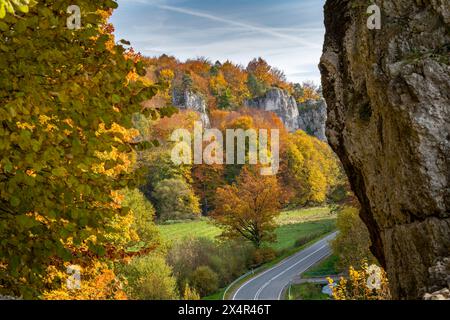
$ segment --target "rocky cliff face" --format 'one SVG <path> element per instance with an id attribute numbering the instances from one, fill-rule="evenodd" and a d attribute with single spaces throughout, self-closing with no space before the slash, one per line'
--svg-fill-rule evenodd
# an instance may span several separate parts
<path id="1" fill-rule="evenodd" d="M 182 92 L 174 91 L 172 97 L 174 106 L 180 109 L 187 109 L 195 111 L 199 113 L 203 124 L 206 127 L 210 127 L 210 120 L 207 111 L 206 101 L 202 95 L 187 90 Z"/>
<path id="2" fill-rule="evenodd" d="M 450 80 L 449 49 L 450 7 L 447 0 L 425 0 L 419 1 L 403 0 L 375 1 L 381 6 L 382 25 L 380 30 L 369 30 L 366 26 L 368 1 L 328 0 L 325 6 L 326 37 L 321 65 L 323 91 L 328 105 L 327 137 L 330 143 L 341 159 L 362 206 L 361 216 L 369 229 L 373 244 L 372 251 L 387 270 L 394 298 L 422 298 L 426 292 L 435 292 L 449 285 L 449 271 L 435 272 L 450 256 Z"/>
<path id="3" fill-rule="evenodd" d="M 299 109 L 298 128 L 306 132 L 311 135 L 315 136 L 319 139 L 323 141 L 327 141 L 326 134 L 325 134 L 327 115 L 327 107 L 325 101 L 323 99 L 316 101 L 308 101 L 299 105 Z"/>
<path id="4" fill-rule="evenodd" d="M 277 88 L 273 88 L 268 91 L 264 96 L 260 97 L 247 101 L 247 106 L 251 108 L 255 108 L 266 111 L 273 112 L 280 117 L 286 127 L 290 131 L 294 131 L 298 129 L 298 121 L 299 113 L 297 105 L 295 98 L 289 95 L 281 89 Z"/>
<path id="5" fill-rule="evenodd" d="M 327 116 L 326 108 L 326 104 L 324 100 L 314 101 L 308 101 L 300 105 L 298 105 L 294 97 L 291 96 L 283 90 L 278 88 L 273 88 L 267 92 L 264 96 L 247 101 L 247 106 L 251 108 L 255 108 L 266 111 L 273 112 L 279 116 L 288 130 L 293 131 L 300 129 L 318 138 L 323 141 L 326 141 L 325 129 Z"/>

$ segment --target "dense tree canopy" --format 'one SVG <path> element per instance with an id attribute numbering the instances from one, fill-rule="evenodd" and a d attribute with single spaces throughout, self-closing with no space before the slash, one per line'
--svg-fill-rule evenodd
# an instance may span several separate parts
<path id="1" fill-rule="evenodd" d="M 111 218 L 128 213 L 118 202 L 118 192 L 126 186 L 136 184 L 134 165 L 136 156 L 134 139 L 138 133 L 132 127 L 131 114 L 141 111 L 141 102 L 154 96 L 158 86 L 147 86 L 137 78 L 145 73 L 141 62 L 114 41 L 107 19 L 111 11 L 117 4 L 111 0 L 89 1 L 76 1 L 82 9 L 82 29 L 70 31 L 66 26 L 67 8 L 73 2 L 43 0 L 28 10 L 18 5 L 18 12 L 30 12 L 23 14 L 7 14 L 0 22 L 0 99 L 2 106 L 0 112 L 0 250 L 0 290 L 19 296 L 36 297 L 44 285 L 44 276 L 49 265 L 93 255 L 105 255 L 105 227 Z M 10 2 L 2 0 L 0 6 L 7 9 Z M 16 5 L 28 1 L 11 1 Z M 86 248 L 82 251 L 78 250 L 81 246 Z"/>

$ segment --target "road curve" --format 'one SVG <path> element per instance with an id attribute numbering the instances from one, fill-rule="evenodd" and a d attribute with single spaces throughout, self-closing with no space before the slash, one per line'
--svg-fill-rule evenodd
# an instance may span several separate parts
<path id="1" fill-rule="evenodd" d="M 329 243 L 330 240 L 334 239 L 337 233 L 336 232 L 327 236 L 305 249 L 284 260 L 278 264 L 247 281 L 234 292 L 231 300 L 280 300 L 284 289 L 294 277 L 304 272 L 319 261 L 332 253 Z"/>

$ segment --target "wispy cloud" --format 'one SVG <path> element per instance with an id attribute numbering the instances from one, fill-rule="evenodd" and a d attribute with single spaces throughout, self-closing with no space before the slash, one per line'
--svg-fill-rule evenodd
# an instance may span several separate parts
<path id="1" fill-rule="evenodd" d="M 316 43 L 312 43 L 301 38 L 289 35 L 279 32 L 273 30 L 273 29 L 249 24 L 225 18 L 220 17 L 207 13 L 205 13 L 184 8 L 166 5 L 156 5 L 158 8 L 171 11 L 189 15 L 227 24 L 243 28 L 250 31 L 254 31 L 262 33 L 268 35 L 292 41 L 301 45 L 305 46 L 309 48 L 320 48 L 321 46 Z"/>

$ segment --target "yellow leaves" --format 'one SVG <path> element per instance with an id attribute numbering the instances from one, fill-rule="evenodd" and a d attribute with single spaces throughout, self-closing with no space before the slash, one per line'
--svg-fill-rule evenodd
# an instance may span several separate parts
<path id="1" fill-rule="evenodd" d="M 234 120 L 229 124 L 229 128 L 239 129 L 243 129 L 245 130 L 249 129 L 254 128 L 254 122 L 252 117 L 247 115 L 243 116 L 241 116 Z"/>
<path id="2" fill-rule="evenodd" d="M 101 17 L 101 18 L 105 21 L 109 19 L 111 15 L 111 11 L 109 10 L 96 9 L 98 10 L 96 11 Z"/>
<path id="3" fill-rule="evenodd" d="M 174 79 L 175 75 L 173 71 L 169 69 L 164 69 L 160 71 L 159 76 L 161 80 L 166 82 L 170 82 Z"/>
<path id="4" fill-rule="evenodd" d="M 24 130 L 28 130 L 33 131 L 35 129 L 35 125 L 25 122 L 16 122 L 17 127 L 20 129 Z"/>
<path id="5" fill-rule="evenodd" d="M 215 203 L 215 209 L 212 214 L 217 224 L 221 225 L 224 229 L 222 236 L 233 238 L 237 238 L 242 236 L 259 246 L 263 240 L 271 241 L 274 237 L 273 232 L 273 227 L 275 223 L 275 219 L 279 214 L 281 191 L 275 176 L 262 176 L 248 168 L 244 167 L 235 184 L 226 186 L 222 188 L 219 187 L 216 192 Z M 249 230 L 248 226 L 253 226 L 254 230 Z"/>
<path id="6" fill-rule="evenodd" d="M 287 168 L 286 173 L 288 180 L 295 183 L 296 200 L 300 204 L 310 201 L 317 203 L 321 203 L 325 201 L 328 193 L 336 184 L 339 171 L 337 160 L 329 147 L 317 139 L 308 135 L 302 131 L 297 131 L 296 133 L 289 135 L 286 151 L 286 164 Z"/>
<path id="7" fill-rule="evenodd" d="M 29 169 L 25 172 L 28 176 L 32 177 L 36 177 L 36 173 L 33 169 Z"/>
<path id="8" fill-rule="evenodd" d="M 120 152 L 116 147 L 112 147 L 110 151 L 101 152 L 97 151 L 95 153 L 96 157 L 105 162 L 95 163 L 91 167 L 94 172 L 104 174 L 108 176 L 113 177 L 123 173 L 131 172 L 132 166 L 136 160 L 136 155 L 134 152 L 128 153 Z M 128 129 L 115 123 L 113 123 L 110 129 L 106 129 L 105 124 L 100 122 L 98 130 L 94 133 L 98 137 L 104 134 L 112 134 L 114 141 L 123 144 L 131 142 L 139 135 L 139 131 L 135 129 Z"/>
<path id="9" fill-rule="evenodd" d="M 222 90 L 226 89 L 227 85 L 227 83 L 222 73 L 219 73 L 218 75 L 211 78 L 210 81 L 210 86 L 213 92 L 216 94 L 220 93 Z"/>
<path id="10" fill-rule="evenodd" d="M 114 190 L 115 191 L 111 191 L 111 197 L 114 202 L 119 205 L 124 201 L 125 197 L 124 193 L 123 192 Z"/>
<path id="11" fill-rule="evenodd" d="M 59 122 L 58 118 L 55 116 L 50 117 L 46 115 L 40 115 L 38 119 L 39 124 L 44 128 L 44 131 L 49 132 L 51 132 L 55 130 L 59 130 L 59 129 L 56 124 Z M 55 123 L 50 123 L 51 121 Z"/>
<path id="12" fill-rule="evenodd" d="M 69 119 L 64 119 L 62 122 L 68 125 L 72 128 L 74 128 L 74 124 L 73 120 L 68 118 Z"/>
<path id="13" fill-rule="evenodd" d="M 134 219 L 134 214 L 130 211 L 127 215 L 123 216 L 116 216 L 109 221 L 108 225 L 112 232 L 108 232 L 105 236 L 109 243 L 113 245 L 118 248 L 124 248 L 128 245 L 132 243 L 136 243 L 140 240 L 138 235 L 133 227 Z"/>
<path id="14" fill-rule="evenodd" d="M 315 101 L 320 99 L 320 96 L 314 88 L 309 86 L 304 86 L 303 89 L 303 93 L 302 97 L 300 97 L 298 102 L 303 103 L 311 100 Z"/>
<path id="15" fill-rule="evenodd" d="M 105 4 L 92 2 L 86 10 L 89 14 L 89 23 L 84 23 L 83 28 L 76 32 L 67 32 L 66 28 L 50 28 L 49 24 L 61 22 L 61 3 L 50 1 L 23 17 L 8 17 L 2 24 L 5 34 L 0 40 L 9 53 L 2 56 L 0 78 L 7 85 L 2 87 L 4 124 L 0 133 L 3 138 L 0 144 L 2 155 L 1 171 L 4 177 L 2 194 L 4 211 L 14 213 L 1 215 L 0 227 L 2 260 L 8 264 L 8 269 L 0 272 L 1 286 L 27 299 L 40 297 L 43 289 L 51 288 L 42 284 L 45 268 L 50 264 L 58 265 L 62 259 L 72 259 L 67 247 L 76 252 L 78 258 L 83 261 L 92 259 L 91 255 L 102 255 L 108 244 L 103 242 L 104 226 L 109 217 L 122 213 L 119 207 L 112 208 L 109 192 L 130 184 L 135 174 L 124 174 L 115 179 L 90 171 L 94 163 L 101 163 L 100 170 L 113 177 L 123 172 L 132 172 L 136 154 L 129 144 L 138 131 L 127 131 L 124 127 L 130 126 L 132 115 L 141 109 L 141 101 L 150 94 L 142 94 L 143 86 L 139 83 L 128 86 L 124 77 L 135 68 L 133 60 L 126 60 L 121 49 L 114 45 L 113 38 L 106 22 L 109 12 L 100 12 L 101 18 L 92 13 Z M 107 123 L 117 122 L 115 126 L 103 136 L 95 136 L 95 130 L 101 118 Z M 112 110 L 111 92 L 118 95 L 123 105 L 120 115 Z M 80 243 L 91 236 L 97 236 L 98 241 L 87 250 L 79 253 Z M 112 152 L 99 159 L 94 156 L 95 150 Z M 0 0 L 0 3 L 23 3 L 29 0 Z M 111 278 L 107 271 L 99 282 L 101 286 Z M 73 238 L 72 245 L 64 243 L 69 236 Z M 21 77 L 25 81 L 19 85 Z M 40 54 L 30 54 L 35 51 Z M 13 251 L 6 249 L 14 247 Z M 20 285 L 19 279 L 24 279 Z"/>
<path id="16" fill-rule="evenodd" d="M 103 162 L 94 164 L 91 167 L 92 171 L 112 177 L 116 176 L 122 173 L 127 173 L 132 171 L 132 164 L 135 163 L 136 158 L 136 154 L 123 153 L 119 152 L 117 148 L 113 147 L 110 152 L 105 151 L 101 152 L 96 151 L 95 154 L 99 159 L 107 161 L 112 161 L 116 163 L 113 166 L 109 168 L 106 167 L 107 163 Z"/>
<path id="17" fill-rule="evenodd" d="M 130 71 L 127 75 L 126 78 L 127 82 L 133 82 L 138 80 L 139 79 L 139 75 L 134 71 Z"/>
<path id="18" fill-rule="evenodd" d="M 106 129 L 105 124 L 100 122 L 98 130 L 95 133 L 97 137 L 98 137 L 103 134 L 107 134 L 109 133 L 114 135 L 115 137 L 115 141 L 122 143 L 126 142 L 127 143 L 132 142 L 135 138 L 139 136 L 139 131 L 136 129 L 128 129 L 116 123 L 112 123 L 111 129 Z M 119 137 L 120 135 L 122 138 L 121 140 Z"/>
<path id="19" fill-rule="evenodd" d="M 311 190 L 310 200 L 319 203 L 321 203 L 325 201 L 328 189 L 328 186 L 326 178 L 323 172 L 316 166 L 311 168 L 309 173 L 308 180 Z"/>
<path id="20" fill-rule="evenodd" d="M 381 271 L 376 276 L 378 277 L 377 281 L 379 284 L 379 288 L 371 287 L 370 282 L 372 275 L 370 271 L 371 267 L 368 266 L 367 262 L 363 262 L 361 270 L 356 270 L 353 266 L 349 266 L 348 279 L 341 277 L 339 283 L 334 283 L 332 279 L 328 278 L 329 285 L 332 290 L 333 298 L 337 300 L 386 300 L 391 298 L 390 293 L 388 280 L 385 271 L 382 269 L 377 267 L 376 269 Z"/>
<path id="21" fill-rule="evenodd" d="M 197 291 L 193 288 L 190 287 L 189 284 L 186 284 L 184 290 L 183 296 L 183 300 L 190 300 L 188 301 L 196 300 L 200 300 L 200 296 Z"/>
<path id="22" fill-rule="evenodd" d="M 53 119 L 46 115 L 39 115 L 39 121 L 41 125 L 45 125 L 46 124 L 51 120 Z"/>
<path id="23" fill-rule="evenodd" d="M 108 268 L 106 264 L 95 260 L 92 264 L 81 269 L 81 274 L 80 289 L 69 289 L 66 285 L 66 281 L 70 275 L 67 273 L 57 269 L 54 265 L 47 268 L 47 273 L 46 282 L 51 283 L 56 279 L 60 279 L 61 285 L 59 289 L 44 292 L 43 299 L 48 300 L 126 300 L 127 296 L 123 290 L 121 281 L 116 276 L 114 272 Z M 63 267 L 69 267 L 68 262 Z"/>

